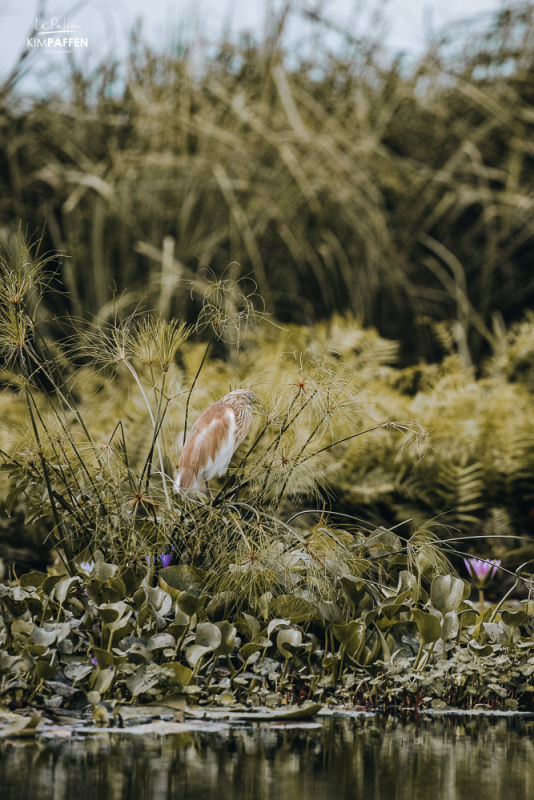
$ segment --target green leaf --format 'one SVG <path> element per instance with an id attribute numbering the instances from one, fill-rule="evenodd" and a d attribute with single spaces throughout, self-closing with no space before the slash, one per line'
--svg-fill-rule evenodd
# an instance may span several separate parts
<path id="1" fill-rule="evenodd" d="M 32 587 L 37 588 L 43 585 L 48 576 L 44 573 L 36 572 L 30 572 L 32 573 L 27 573 L 21 576 L 20 581 L 20 586 L 24 588 Z"/>
<path id="2" fill-rule="evenodd" d="M 282 595 L 272 598 L 270 608 L 276 617 L 282 618 L 288 618 L 292 624 L 298 624 L 311 621 L 315 615 L 315 610 L 312 604 L 303 599 L 289 595 Z"/>
<path id="3" fill-rule="evenodd" d="M 107 692 L 111 688 L 115 675 L 115 671 L 112 669 L 105 669 L 93 674 L 93 676 L 90 682 L 92 690 L 100 693 L 101 695 Z"/>
<path id="4" fill-rule="evenodd" d="M 35 673 L 40 680 L 52 680 L 58 671 L 58 667 L 52 667 L 46 660 L 41 660 L 36 662 L 35 669 Z"/>
<path id="5" fill-rule="evenodd" d="M 185 686 L 189 685 L 192 678 L 192 670 L 186 666 L 178 662 L 171 662 L 163 665 L 162 669 L 164 674 L 166 674 L 171 682 Z"/>
<path id="6" fill-rule="evenodd" d="M 342 590 L 345 596 L 354 609 L 357 609 L 361 601 L 367 593 L 366 586 L 364 582 L 355 578 L 343 577 L 340 580 Z"/>
<path id="7" fill-rule="evenodd" d="M 269 638 L 271 634 L 277 627 L 290 625 L 290 619 L 274 619 L 269 622 L 267 629 L 267 635 Z"/>
<path id="8" fill-rule="evenodd" d="M 81 579 L 77 576 L 66 578 L 59 581 L 55 586 L 50 596 L 62 605 L 65 601 L 69 592 L 75 584 L 81 584 Z"/>
<path id="9" fill-rule="evenodd" d="M 293 653 L 285 648 L 286 643 L 294 647 L 300 645 L 302 642 L 302 635 L 300 631 L 293 628 L 285 630 L 279 630 L 277 637 L 276 644 L 279 651 L 285 658 L 289 658 Z"/>
<path id="10" fill-rule="evenodd" d="M 431 586 L 431 591 L 430 595 L 432 606 L 444 615 L 456 609 L 464 599 L 464 595 L 466 582 L 461 579 L 449 574 L 434 577 Z M 469 594 L 471 590 L 469 586 Z"/>
<path id="11" fill-rule="evenodd" d="M 459 621 L 458 616 L 455 611 L 450 611 L 443 616 L 442 627 L 442 637 L 444 641 L 456 638 L 459 628 Z"/>
<path id="12" fill-rule="evenodd" d="M 195 644 L 203 647 L 209 650 L 215 650 L 221 645 L 222 639 L 222 632 L 214 623 L 206 622 L 198 625 L 196 629 Z"/>
<path id="13" fill-rule="evenodd" d="M 435 615 L 418 610 L 413 610 L 412 612 L 415 623 L 416 622 L 420 637 L 423 645 L 429 644 L 435 642 L 441 638 L 441 627 L 439 619 Z"/>
<path id="14" fill-rule="evenodd" d="M 122 620 L 126 613 L 131 611 L 127 605 L 121 601 L 114 603 L 106 603 L 99 606 L 99 614 L 104 624 L 110 626 Z"/>
<path id="15" fill-rule="evenodd" d="M 198 662 L 206 653 L 211 652 L 213 648 L 203 646 L 198 644 L 195 644 L 187 648 L 186 653 L 186 657 L 191 666 L 195 667 Z"/>
<path id="16" fill-rule="evenodd" d="M 338 615 L 338 610 L 335 603 L 332 602 L 332 601 L 320 600 L 317 605 L 323 624 L 324 625 L 331 623 L 335 620 Z"/>
<path id="17" fill-rule="evenodd" d="M 106 650 L 100 648 L 93 647 L 91 650 L 92 656 L 96 658 L 99 669 L 107 669 L 114 665 L 114 659 L 112 654 Z"/>
<path id="18" fill-rule="evenodd" d="M 206 595 L 199 597 L 190 594 L 184 591 L 179 594 L 177 601 L 178 606 L 181 610 L 183 612 L 190 617 L 197 613 L 205 606 L 208 596 Z"/>
<path id="19" fill-rule="evenodd" d="M 176 646 L 176 642 L 173 636 L 168 633 L 159 633 L 152 636 L 148 641 L 147 646 L 149 650 L 153 651 L 168 648 L 174 648 Z"/>
<path id="20" fill-rule="evenodd" d="M 469 642 L 469 648 L 475 655 L 479 656 L 484 657 L 492 655 L 493 651 L 493 647 L 489 644 L 482 645 L 477 643 L 474 639 Z"/>
<path id="21" fill-rule="evenodd" d="M 332 629 L 335 636 L 351 655 L 355 655 L 359 650 L 363 643 L 366 631 L 366 624 L 361 620 L 355 620 L 344 625 L 334 624 Z"/>
<path id="22" fill-rule="evenodd" d="M 185 565 L 175 565 L 160 570 L 159 576 L 171 587 L 177 590 L 186 592 L 191 595 L 198 597 L 203 594 L 206 588 L 206 578 L 209 572 L 193 566 Z"/>
<path id="23" fill-rule="evenodd" d="M 159 680 L 159 676 L 162 671 L 159 667 L 156 671 L 153 665 L 139 667 L 136 673 L 126 680 L 126 686 L 134 697 L 146 692 L 155 686 Z"/>
<path id="24" fill-rule="evenodd" d="M 524 610 L 520 609 L 512 612 L 504 609 L 501 613 L 501 618 L 505 624 L 512 628 L 518 627 L 524 625 L 528 622 L 529 618 L 528 614 Z"/>
<path id="25" fill-rule="evenodd" d="M 229 655 L 233 652 L 235 645 L 235 640 L 237 633 L 237 628 L 227 621 L 216 622 L 216 627 L 220 630 L 221 636 L 221 642 L 217 649 L 217 654 L 222 655 Z"/>

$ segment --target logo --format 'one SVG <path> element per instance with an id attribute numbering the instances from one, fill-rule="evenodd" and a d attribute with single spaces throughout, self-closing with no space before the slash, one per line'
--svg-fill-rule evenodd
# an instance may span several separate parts
<path id="1" fill-rule="evenodd" d="M 56 16 L 41 22 L 36 18 L 34 35 L 27 39 L 27 48 L 38 49 L 50 54 L 66 54 L 71 52 L 73 48 L 87 48 L 89 45 L 89 38 L 78 35 L 79 27 L 69 18 L 64 18 L 61 22 Z"/>

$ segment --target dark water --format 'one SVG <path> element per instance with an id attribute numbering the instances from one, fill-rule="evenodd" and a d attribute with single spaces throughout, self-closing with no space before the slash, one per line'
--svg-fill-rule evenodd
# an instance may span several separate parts
<path id="1" fill-rule="evenodd" d="M 0 799 L 5 800 L 108 800 L 249 800 L 344 800 L 351 797 L 366 800 L 520 800 L 534 798 L 534 720 L 527 718 L 436 717 L 405 721 L 398 719 L 356 719 L 326 720 L 319 729 L 297 729 L 256 725 L 213 732 L 194 732 L 168 736 L 107 734 L 74 740 L 25 743 L 15 741 L 0 743 Z"/>

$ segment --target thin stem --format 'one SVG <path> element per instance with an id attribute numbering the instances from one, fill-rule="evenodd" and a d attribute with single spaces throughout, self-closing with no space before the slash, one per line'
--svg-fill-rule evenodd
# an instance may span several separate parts
<path id="1" fill-rule="evenodd" d="M 134 368 L 125 360 L 123 363 L 125 364 L 134 378 L 145 401 L 154 430 L 156 431 L 156 424 L 149 401 L 143 388 L 140 380 Z M 166 503 L 169 510 L 171 510 L 171 505 L 166 484 L 162 453 L 159 441 L 156 434 L 156 444 L 159 458 Z"/>
<path id="2" fill-rule="evenodd" d="M 184 446 L 186 441 L 187 431 L 188 415 L 191 396 L 196 384 L 204 364 L 210 348 L 214 337 L 212 336 L 209 340 L 202 359 L 188 394 L 186 405 L 185 414 L 184 429 L 182 446 Z"/>
<path id="3" fill-rule="evenodd" d="M 316 451 L 305 458 L 301 463 L 301 464 L 327 450 L 337 445 L 345 442 L 369 432 L 385 427 L 393 426 L 395 424 L 391 422 L 386 422 L 365 430 L 359 432 L 351 435 L 342 439 L 336 441 Z"/>

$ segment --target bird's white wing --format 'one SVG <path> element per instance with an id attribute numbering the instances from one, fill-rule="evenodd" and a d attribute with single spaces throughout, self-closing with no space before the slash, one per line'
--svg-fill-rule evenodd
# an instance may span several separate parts
<path id="1" fill-rule="evenodd" d="M 187 437 L 180 461 L 175 487 L 184 490 L 197 487 L 199 481 L 207 481 L 217 475 L 223 474 L 227 469 L 236 447 L 235 431 L 236 427 L 235 414 L 232 408 L 223 404 L 213 404 L 198 419 Z"/>

